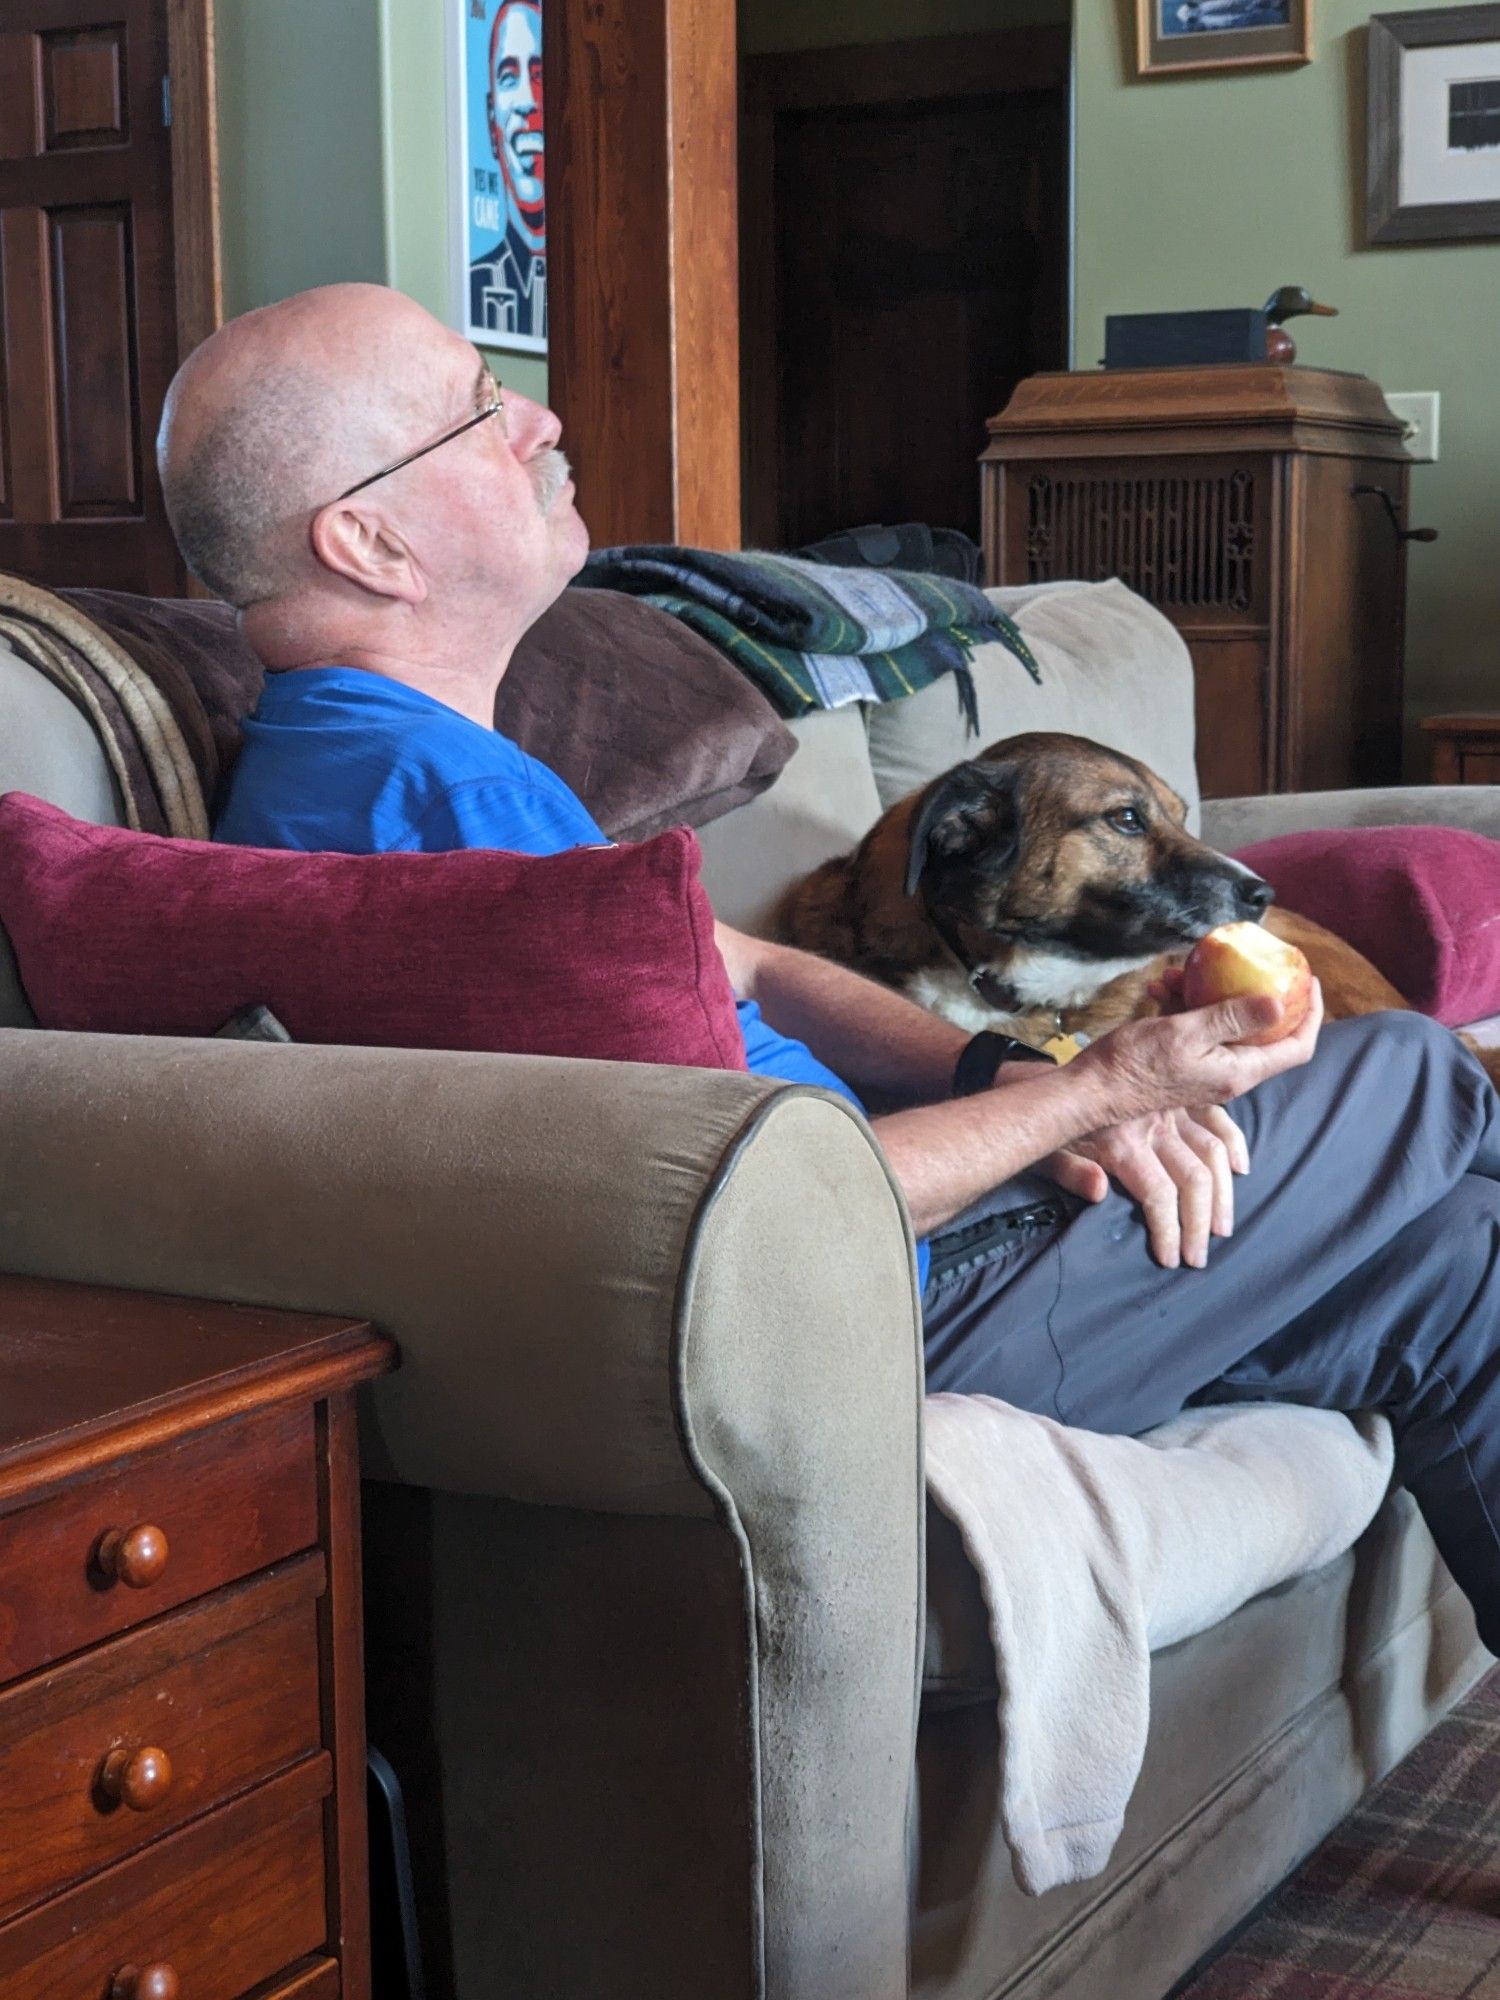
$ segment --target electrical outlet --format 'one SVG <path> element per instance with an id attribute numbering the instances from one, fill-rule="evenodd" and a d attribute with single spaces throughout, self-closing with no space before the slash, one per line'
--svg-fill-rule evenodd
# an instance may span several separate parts
<path id="1" fill-rule="evenodd" d="M 1394 415 L 1403 423 L 1406 448 L 1414 461 L 1428 463 L 1436 462 L 1439 454 L 1439 417 L 1440 393 L 1435 392 L 1389 393 L 1386 400 Z"/>

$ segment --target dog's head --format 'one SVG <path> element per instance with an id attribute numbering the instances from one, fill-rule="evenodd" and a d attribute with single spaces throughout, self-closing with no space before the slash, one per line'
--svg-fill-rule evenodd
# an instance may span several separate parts
<path id="1" fill-rule="evenodd" d="M 1186 831 L 1184 802 L 1147 767 L 1084 738 L 1039 733 L 1004 740 L 933 782 L 917 800 L 909 822 L 905 891 L 960 924 L 969 939 L 1008 956 L 1031 953 L 1115 971 L 1189 945 L 1222 923 L 1260 918 L 1273 898 L 1271 887 L 1248 869 L 1205 846 Z"/>

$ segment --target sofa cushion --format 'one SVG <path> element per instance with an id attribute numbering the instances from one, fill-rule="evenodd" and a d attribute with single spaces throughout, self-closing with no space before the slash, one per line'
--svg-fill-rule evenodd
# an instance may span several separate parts
<path id="1" fill-rule="evenodd" d="M 103 824 L 120 824 L 122 814 L 117 788 L 101 746 L 88 718 L 60 687 L 10 649 L 0 637 L 0 793 L 19 789 L 46 799 L 78 817 Z"/>
<path id="2" fill-rule="evenodd" d="M 756 934 L 764 933 L 777 900 L 790 884 L 827 859 L 849 851 L 879 815 L 882 808 L 870 764 L 865 711 L 856 705 L 801 717 L 791 725 L 799 750 L 772 790 L 701 831 L 705 881 L 718 915 L 726 922 Z M 928 690 L 953 700 L 952 686 Z"/>
<path id="3" fill-rule="evenodd" d="M 1452 1027 L 1483 1018 L 1500 1009 L 1500 840 L 1449 827 L 1405 825 L 1291 833 L 1240 849 L 1237 858 L 1271 882 L 1283 907 L 1324 925 L 1368 958 L 1413 1006 Z"/>
<path id="4" fill-rule="evenodd" d="M 733 992 L 714 941 L 712 913 L 699 881 L 697 840 L 681 828 L 638 846 L 586 848 L 540 858 L 480 849 L 437 854 L 302 854 L 181 841 L 89 825 L 21 793 L 0 798 L 0 911 L 31 1007 L 44 1027 L 115 1033 L 211 1035 L 239 1008 L 264 1002 L 299 1042 L 479 1050 L 744 1070 L 746 1063 Z"/>
<path id="5" fill-rule="evenodd" d="M 996 1712 L 992 1690 L 967 1702 L 924 1698 L 919 1743 L 920 1854 L 913 1917 L 912 2000 L 1061 2000 L 1158 2000 L 1197 1956 L 1245 1914 L 1467 1688 L 1488 1659 L 1475 1636 L 1472 1614 L 1440 1561 L 1409 1494 L 1397 1491 L 1353 1550 L 1324 1567 L 1263 1594 L 1208 1631 L 1152 1656 L 1150 1738 L 1121 1839 L 1104 1875 L 1030 1899 L 1016 1887 L 995 1812 Z"/>
<path id="6" fill-rule="evenodd" d="M 1004 737 L 1040 730 L 1080 734 L 1130 755 L 1156 771 L 1187 801 L 1190 827 L 1197 825 L 1198 792 L 1194 761 L 1194 684 L 1190 657 L 1180 635 L 1164 616 L 1117 580 L 988 591 L 987 595 L 1011 615 L 1036 656 L 1043 679 L 1038 686 L 1012 654 L 997 644 L 978 647 L 972 662 L 981 726 L 977 737 L 968 734 L 952 685 L 945 682 L 869 712 L 870 755 L 882 806 L 888 807 L 941 772 Z"/>

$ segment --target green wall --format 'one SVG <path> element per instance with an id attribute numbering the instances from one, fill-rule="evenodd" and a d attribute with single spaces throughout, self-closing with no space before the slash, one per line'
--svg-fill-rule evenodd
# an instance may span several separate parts
<path id="1" fill-rule="evenodd" d="M 445 0 L 217 0 L 217 66 L 225 309 L 231 315 L 320 283 L 357 279 L 394 284 L 446 320 L 450 312 L 448 269 L 449 188 L 444 55 Z M 546 400 L 546 361 L 533 356 L 493 356 L 502 378 L 523 394 Z"/>
<path id="2" fill-rule="evenodd" d="M 1388 391 L 1441 391 L 1441 462 L 1413 469 L 1412 521 L 1440 529 L 1438 543 L 1410 546 L 1407 693 L 1410 716 L 1495 701 L 1500 681 L 1500 395 L 1496 381 L 1496 309 L 1500 302 L 1500 242 L 1363 249 L 1364 27 L 1373 9 L 1354 0 L 1317 0 L 1317 59 L 1300 69 L 1138 82 L 1133 76 L 1133 0 L 1080 0 L 1076 15 L 1076 271 L 1075 366 L 1092 367 L 1101 355 L 1105 313 L 1258 304 L 1279 284 L 1301 283 L 1341 309 L 1340 319 L 1296 322 L 1300 358 L 1309 363 L 1364 372 Z M 1416 749 L 1409 764 L 1412 776 L 1426 776 L 1425 753 Z"/>
<path id="3" fill-rule="evenodd" d="M 345 279 L 380 280 L 386 275 L 381 223 L 380 76 L 379 0 L 217 0 L 215 10 L 225 311 L 231 315 L 315 284 Z"/>

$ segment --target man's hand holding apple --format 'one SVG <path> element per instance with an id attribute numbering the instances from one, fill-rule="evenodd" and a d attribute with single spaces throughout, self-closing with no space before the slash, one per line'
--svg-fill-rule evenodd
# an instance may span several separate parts
<path id="1" fill-rule="evenodd" d="M 1049 1158 L 1043 1169 L 1066 1190 L 1090 1202 L 1104 1199 L 1111 1178 L 1142 1207 L 1152 1254 L 1167 1268 L 1204 1265 L 1211 1235 L 1228 1236 L 1233 1228 L 1232 1176 L 1249 1170 L 1248 1150 L 1239 1129 L 1220 1107 L 1272 1077 L 1310 1061 L 1324 1017 L 1321 990 L 1308 971 L 1302 980 L 1290 966 L 1291 1004 L 1263 990 L 1194 1006 L 1183 1004 L 1213 986 L 1200 974 L 1169 980 L 1159 997 L 1171 1011 L 1158 1018 L 1128 1022 L 1091 1044 L 1075 1061 L 1097 1069 L 1103 1099 L 1118 1110 L 1117 1121 Z M 1209 971 L 1231 980 L 1249 978 L 1242 965 L 1211 961 Z"/>

